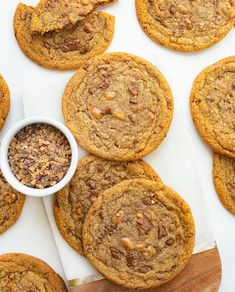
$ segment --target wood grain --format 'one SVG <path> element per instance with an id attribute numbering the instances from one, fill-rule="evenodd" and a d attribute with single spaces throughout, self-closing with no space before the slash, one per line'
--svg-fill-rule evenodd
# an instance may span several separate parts
<path id="1" fill-rule="evenodd" d="M 210 292 L 218 291 L 221 281 L 221 262 L 218 250 L 219 249 L 215 248 L 210 250 L 193 255 L 190 260 L 184 271 L 180 274 L 173 280 L 167 284 L 161 287 L 157 288 L 153 288 L 145 290 L 140 290 L 146 292 L 169 292 L 173 291 L 186 292 L 199 292 L 203 291 Z M 124 292 L 122 291 L 129 292 L 137 290 L 126 289 L 116 285 L 112 283 L 107 280 L 101 280 L 89 284 L 81 285 L 77 287 L 71 288 L 71 292 Z"/>

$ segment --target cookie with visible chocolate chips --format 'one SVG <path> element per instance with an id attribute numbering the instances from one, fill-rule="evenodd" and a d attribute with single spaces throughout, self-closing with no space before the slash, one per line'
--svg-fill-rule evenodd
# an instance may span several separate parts
<path id="1" fill-rule="evenodd" d="M 196 51 L 204 49 L 216 43 L 226 36 L 226 34 L 234 27 L 235 9 L 235 0 L 196 0 L 192 1 L 188 0 L 167 0 L 136 0 L 136 6 L 137 16 L 142 28 L 147 35 L 156 42 L 171 49 L 179 51 Z"/>
<path id="2" fill-rule="evenodd" d="M 214 153 L 213 164 L 213 175 L 215 187 L 219 197 L 222 203 L 229 211 L 235 215 L 235 159 L 218 154 Z"/>
<path id="3" fill-rule="evenodd" d="M 82 226 L 86 215 L 89 209 L 98 195 L 107 189 L 124 180 L 135 178 L 144 178 L 156 181 L 160 183 L 161 179 L 147 163 L 141 160 L 133 162 L 117 162 L 105 160 L 92 155 L 86 156 L 78 162 L 77 171 L 69 184 L 56 194 L 53 206 L 56 223 L 61 234 L 71 247 L 75 249 L 79 253 L 83 256 L 82 235 Z"/>
<path id="4" fill-rule="evenodd" d="M 216 152 L 230 157 L 235 158 L 235 57 L 228 57 L 204 69 L 198 76 L 194 82 L 191 93 L 190 104 L 192 116 L 193 120 L 198 131 L 207 144 Z"/>
<path id="5" fill-rule="evenodd" d="M 0 73 L 0 129 L 2 128 L 8 115 L 10 108 L 10 94 L 8 86 L 4 79 L 2 75 Z"/>
<path id="6" fill-rule="evenodd" d="M 0 170 L 0 234 L 2 234 L 3 233 L 13 225 L 14 225 L 20 216 L 24 205 L 25 200 L 25 196 L 22 194 L 13 189 L 7 182 L 3 176 L 2 172 Z"/>
<path id="7" fill-rule="evenodd" d="M 5 292 L 18 292 L 29 291 L 34 292 L 38 291 L 59 292 L 66 292 L 67 290 L 65 284 L 60 276 L 48 265 L 43 261 L 37 258 L 24 254 L 9 253 L 11 254 L 6 254 L 0 255 L 0 291 Z"/>
<path id="8" fill-rule="evenodd" d="M 92 59 L 83 65 L 72 78 L 66 87 L 62 101 L 64 117 L 67 126 L 73 133 L 79 144 L 90 152 L 105 159 L 119 161 L 136 160 L 148 154 L 157 148 L 164 139 L 170 126 L 173 114 L 173 98 L 169 85 L 159 70 L 150 63 L 139 57 L 125 53 L 109 53 Z"/>
<path id="9" fill-rule="evenodd" d="M 143 179 L 127 180 L 107 190 L 97 198 L 87 214 L 83 227 L 83 240 L 84 252 L 86 256 L 98 271 L 110 280 L 127 288 L 148 288 L 163 285 L 172 279 L 183 270 L 191 256 L 194 245 L 195 230 L 193 218 L 189 207 L 183 199 L 173 190 L 159 183 Z"/>
<path id="10" fill-rule="evenodd" d="M 42 33 L 42 34 L 49 31 L 60 30 L 65 27 L 73 25 L 87 17 L 88 14 L 94 10 L 97 6 L 109 4 L 114 2 L 117 0 L 41 0 L 34 9 L 32 14 L 32 18 L 31 27 L 32 32 Z"/>
<path id="11" fill-rule="evenodd" d="M 66 28 L 58 31 L 49 32 L 43 35 L 39 34 L 32 34 L 31 29 L 31 20 L 33 11 L 33 7 L 19 4 L 16 10 L 14 20 L 14 27 L 16 38 L 22 51 L 32 60 L 40 65 L 50 69 L 64 70 L 75 69 L 79 68 L 82 63 L 95 56 L 103 53 L 111 43 L 114 31 L 114 18 L 112 15 L 99 11 L 95 11 L 91 13 L 83 20 L 82 20 L 70 28 Z"/>

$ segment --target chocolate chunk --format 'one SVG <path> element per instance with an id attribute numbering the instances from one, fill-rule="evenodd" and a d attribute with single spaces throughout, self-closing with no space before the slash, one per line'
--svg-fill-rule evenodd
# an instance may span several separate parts
<path id="1" fill-rule="evenodd" d="M 128 113 L 128 115 L 127 115 L 131 122 L 134 123 L 136 122 L 136 116 L 132 113 Z"/>
<path id="2" fill-rule="evenodd" d="M 173 5 L 172 5 L 169 10 L 172 15 L 174 15 L 177 11 L 176 7 Z"/>
<path id="3" fill-rule="evenodd" d="M 136 257 L 134 253 L 129 253 L 126 257 L 127 266 L 130 267 L 134 267 L 135 265 Z"/>
<path id="4" fill-rule="evenodd" d="M 93 180 L 89 180 L 88 179 L 87 184 L 91 189 L 95 189 L 96 187 L 96 182 Z"/>
<path id="5" fill-rule="evenodd" d="M 80 44 L 82 45 L 78 45 L 78 49 L 81 54 L 84 54 L 88 52 L 89 50 L 89 45 L 87 44 Z"/>
<path id="6" fill-rule="evenodd" d="M 122 259 L 121 258 L 122 253 L 116 248 L 114 247 L 110 247 L 110 250 L 112 257 L 118 260 Z"/>
<path id="7" fill-rule="evenodd" d="M 89 23 L 85 23 L 83 29 L 86 33 L 90 33 L 93 32 L 93 29 L 91 24 Z"/>
<path id="8" fill-rule="evenodd" d="M 137 223 L 138 223 L 140 228 L 146 232 L 147 232 L 151 229 L 151 225 L 150 221 L 146 218 L 139 218 L 141 219 L 137 219 Z"/>
<path id="9" fill-rule="evenodd" d="M 108 225 L 107 225 L 105 229 L 108 234 L 112 234 L 115 229 L 116 229 L 116 225 L 114 224 L 110 224 Z"/>
<path id="10" fill-rule="evenodd" d="M 134 97 L 131 97 L 129 101 L 131 104 L 138 104 L 138 100 Z"/>
<path id="11" fill-rule="evenodd" d="M 147 273 L 151 271 L 153 269 L 151 267 L 147 266 L 141 266 L 143 267 L 139 268 L 139 272 L 142 273 Z"/>
<path id="12" fill-rule="evenodd" d="M 148 205 L 152 205 L 156 204 L 156 201 L 153 197 L 149 196 L 147 198 L 146 196 L 143 200 L 143 204 Z"/>
<path id="13" fill-rule="evenodd" d="M 80 41 L 75 39 L 73 39 L 69 37 L 67 37 L 66 39 L 65 37 L 63 44 L 61 46 L 61 50 L 65 53 L 78 50 L 80 45 Z"/>
<path id="14" fill-rule="evenodd" d="M 104 215 L 102 211 L 100 211 L 99 214 L 100 219 L 102 220 L 104 217 Z"/>
<path id="15" fill-rule="evenodd" d="M 166 243 L 166 244 L 170 246 L 174 244 L 175 242 L 176 241 L 172 238 L 171 238 L 167 240 Z"/>
<path id="16" fill-rule="evenodd" d="M 129 85 L 128 89 L 130 93 L 136 96 L 137 96 L 139 92 L 137 86 L 136 88 L 135 84 L 130 84 L 132 85 Z"/>
<path id="17" fill-rule="evenodd" d="M 158 231 L 158 239 L 160 239 L 166 236 L 167 234 L 167 233 L 164 226 L 159 226 Z"/>

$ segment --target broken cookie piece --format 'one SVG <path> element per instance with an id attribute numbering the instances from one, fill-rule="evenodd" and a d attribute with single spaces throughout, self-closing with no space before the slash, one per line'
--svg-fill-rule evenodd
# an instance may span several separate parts
<path id="1" fill-rule="evenodd" d="M 88 14 L 94 10 L 97 6 L 109 4 L 117 0 L 41 0 L 35 8 L 32 14 L 31 31 L 43 34 L 47 32 L 56 30 L 60 30 L 68 26 L 73 25 L 87 17 Z"/>
<path id="2" fill-rule="evenodd" d="M 114 18 L 112 15 L 99 11 L 95 11 L 91 13 L 84 19 L 70 28 L 66 28 L 62 30 L 49 32 L 43 35 L 39 34 L 32 34 L 31 29 L 31 24 L 33 9 L 32 7 L 21 4 L 19 4 L 16 11 L 14 19 L 14 27 L 16 38 L 22 51 L 32 60 L 42 66 L 47 68 L 59 70 L 67 70 L 79 68 L 82 64 L 92 57 L 103 53 L 111 43 L 114 31 Z"/>

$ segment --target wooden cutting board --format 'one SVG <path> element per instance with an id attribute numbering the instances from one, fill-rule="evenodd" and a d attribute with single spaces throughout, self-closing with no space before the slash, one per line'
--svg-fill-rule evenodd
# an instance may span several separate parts
<path id="1" fill-rule="evenodd" d="M 190 260 L 188 264 L 182 273 L 181 273 L 174 279 L 165 285 L 161 287 L 157 288 L 153 288 L 145 290 L 140 290 L 147 292 L 167 292 L 171 291 L 190 292 L 199 292 L 204 291 L 211 292 L 218 291 L 221 282 L 222 270 L 222 266 L 218 250 L 219 249 L 215 248 L 210 250 L 193 255 Z M 124 291 L 126 292 L 137 291 L 130 289 L 126 289 L 112 283 L 107 280 L 98 281 L 83 285 L 75 288 L 71 288 L 71 292 L 94 292 L 92 291 L 101 292 L 120 292 Z"/>

